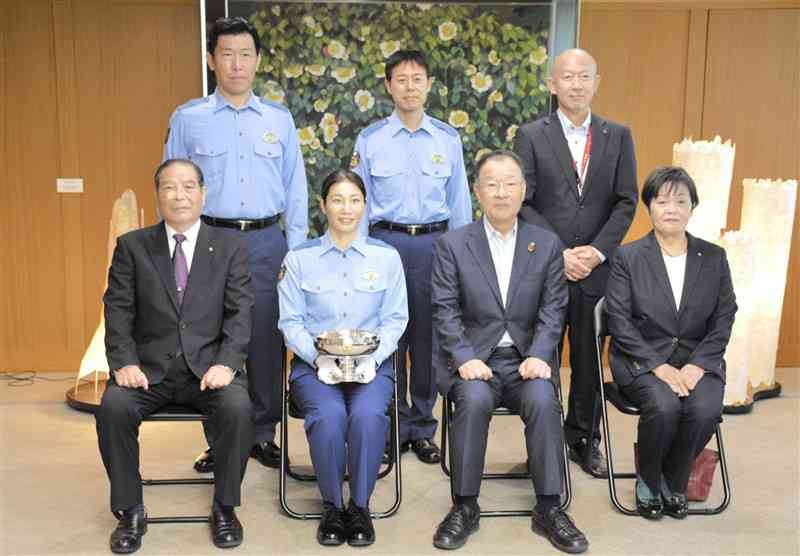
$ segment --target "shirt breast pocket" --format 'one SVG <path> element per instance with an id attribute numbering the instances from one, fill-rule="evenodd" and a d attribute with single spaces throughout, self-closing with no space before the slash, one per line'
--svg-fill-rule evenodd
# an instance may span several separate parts
<path id="1" fill-rule="evenodd" d="M 307 313 L 313 321 L 321 321 L 337 317 L 337 304 L 336 293 L 334 285 L 327 281 L 309 279 L 301 281 L 301 288 L 305 297 Z"/>
<path id="2" fill-rule="evenodd" d="M 209 141 L 196 144 L 190 158 L 202 169 L 206 184 L 210 186 L 219 186 L 224 176 L 228 150 L 227 146 L 223 143 Z"/>
<path id="3" fill-rule="evenodd" d="M 388 287 L 386 277 L 380 276 L 373 279 L 362 278 L 356 281 L 354 285 L 355 294 L 355 300 L 361 308 L 365 309 L 365 313 L 373 312 L 377 312 L 383 299 L 383 297 Z"/>
<path id="4" fill-rule="evenodd" d="M 268 143 L 261 141 L 255 143 L 254 148 L 254 157 L 253 161 L 255 169 L 255 175 L 266 176 L 268 180 L 275 180 L 275 183 L 281 183 L 281 168 L 283 156 L 283 149 L 280 143 Z"/>
<path id="5" fill-rule="evenodd" d="M 390 201 L 394 198 L 404 195 L 403 191 L 405 174 L 403 167 L 401 165 L 390 162 L 381 161 L 373 163 L 370 167 L 370 174 L 373 185 L 373 193 L 376 199 L 382 204 Z"/>
<path id="6" fill-rule="evenodd" d="M 421 168 L 426 186 L 423 191 L 426 199 L 437 203 L 444 204 L 446 200 L 446 184 L 452 174 L 452 170 L 450 165 L 444 162 L 438 163 L 428 160 L 423 163 Z"/>

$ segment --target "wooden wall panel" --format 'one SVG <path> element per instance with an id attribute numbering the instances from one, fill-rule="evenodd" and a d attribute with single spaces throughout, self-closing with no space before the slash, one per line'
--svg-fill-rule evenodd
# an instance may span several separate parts
<path id="1" fill-rule="evenodd" d="M 800 10 L 796 9 L 740 10 L 711 10 L 709 15 L 708 50 L 703 118 L 703 137 L 711 137 L 718 134 L 725 138 L 732 137 L 736 143 L 736 156 L 728 219 L 729 228 L 738 228 L 740 220 L 743 178 L 800 178 L 800 58 Z M 778 365 L 800 365 L 800 202 L 796 211 L 792 250 L 784 304 Z"/>

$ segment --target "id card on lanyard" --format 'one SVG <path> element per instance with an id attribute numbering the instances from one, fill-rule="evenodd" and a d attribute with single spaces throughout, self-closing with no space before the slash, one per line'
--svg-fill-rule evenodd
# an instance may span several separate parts
<path id="1" fill-rule="evenodd" d="M 586 141 L 580 168 L 578 168 L 577 162 L 573 159 L 573 164 L 576 171 L 578 193 L 579 197 L 582 195 L 588 168 L 588 164 L 590 156 L 592 144 L 592 131 L 591 124 L 588 128 Z"/>

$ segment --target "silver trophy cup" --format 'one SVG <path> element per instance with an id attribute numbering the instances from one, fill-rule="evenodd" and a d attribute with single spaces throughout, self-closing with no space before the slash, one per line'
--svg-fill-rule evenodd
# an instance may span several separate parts
<path id="1" fill-rule="evenodd" d="M 364 382 L 365 378 L 358 373 L 356 367 L 356 359 L 372 353 L 377 349 L 381 341 L 377 334 L 369 331 L 353 329 L 345 329 L 333 331 L 323 331 L 315 339 L 315 347 L 321 354 L 337 358 L 337 363 L 343 374 L 342 382 Z"/>

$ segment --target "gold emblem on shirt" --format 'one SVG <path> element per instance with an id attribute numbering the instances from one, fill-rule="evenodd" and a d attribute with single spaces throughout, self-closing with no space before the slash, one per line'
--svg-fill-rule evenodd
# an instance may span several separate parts
<path id="1" fill-rule="evenodd" d="M 363 275 L 363 279 L 369 281 L 369 282 L 373 282 L 378 279 L 379 275 L 380 276 L 378 272 L 373 270 L 366 270 Z"/>
<path id="2" fill-rule="evenodd" d="M 355 169 L 360 163 L 360 157 L 358 153 L 359 152 L 354 152 L 352 155 L 350 162 L 350 167 L 351 169 Z"/>
<path id="3" fill-rule="evenodd" d="M 264 142 L 270 144 L 274 144 L 278 142 L 276 135 L 269 131 L 268 131 L 263 134 L 262 138 Z"/>
<path id="4" fill-rule="evenodd" d="M 437 153 L 435 153 L 431 155 L 431 162 L 438 165 L 440 164 L 444 164 L 445 160 L 445 156 L 441 154 Z"/>
<path id="5" fill-rule="evenodd" d="M 534 242 L 530 242 L 527 247 L 528 251 L 531 253 L 535 252 L 536 248 L 536 243 Z"/>
<path id="6" fill-rule="evenodd" d="M 279 282 L 284 278 L 286 271 L 286 266 L 282 265 L 278 273 L 277 277 L 277 281 Z"/>

